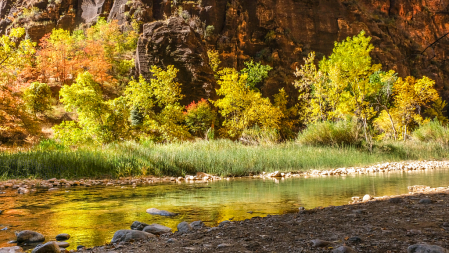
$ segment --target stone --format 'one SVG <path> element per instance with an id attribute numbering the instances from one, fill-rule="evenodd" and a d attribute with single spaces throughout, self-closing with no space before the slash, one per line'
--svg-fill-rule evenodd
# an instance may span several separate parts
<path id="1" fill-rule="evenodd" d="M 62 248 L 67 248 L 71 245 L 67 242 L 63 241 L 60 241 L 56 242 L 59 247 Z"/>
<path id="2" fill-rule="evenodd" d="M 364 201 L 369 201 L 374 198 L 370 195 L 368 194 L 367 194 L 361 199 Z"/>
<path id="3" fill-rule="evenodd" d="M 360 237 L 356 236 L 349 238 L 348 241 L 354 243 L 358 243 L 362 242 L 362 239 Z"/>
<path id="4" fill-rule="evenodd" d="M 41 242 L 45 241 L 45 237 L 41 234 L 40 233 L 28 230 L 25 230 L 20 232 L 16 234 L 17 239 L 17 243 L 28 243 Z"/>
<path id="5" fill-rule="evenodd" d="M 39 245 L 34 249 L 33 249 L 32 253 L 60 253 L 61 251 L 57 243 L 53 241 L 43 244 Z"/>
<path id="6" fill-rule="evenodd" d="M 403 201 L 403 199 L 401 198 L 391 198 L 387 201 L 390 203 L 396 204 L 404 202 Z"/>
<path id="7" fill-rule="evenodd" d="M 22 248 L 18 246 L 14 246 L 12 247 L 8 247 L 0 248 L 0 253 L 19 253 L 24 252 Z"/>
<path id="8" fill-rule="evenodd" d="M 157 21 L 143 25 L 143 32 L 138 41 L 137 49 L 136 64 L 137 75 L 141 75 L 148 80 L 152 78 L 152 74 L 149 70 L 152 65 L 165 69 L 167 66 L 172 65 L 179 70 L 175 81 L 182 83 L 182 94 L 186 96 L 180 101 L 182 105 L 186 105 L 194 101 L 198 101 L 203 98 L 216 98 L 216 83 L 213 71 L 209 65 L 209 59 L 207 53 L 207 47 L 197 30 L 193 29 L 183 18 L 173 16 L 164 21 Z"/>
<path id="9" fill-rule="evenodd" d="M 143 223 L 138 221 L 134 221 L 132 225 L 131 224 L 131 229 L 134 230 L 138 230 L 142 231 L 146 226 L 149 226 L 149 224 Z"/>
<path id="10" fill-rule="evenodd" d="M 172 233 L 172 229 L 168 227 L 158 224 L 153 224 L 146 226 L 142 231 L 156 235 L 159 235 L 168 233 Z"/>
<path id="11" fill-rule="evenodd" d="M 419 204 L 431 204 L 432 202 L 432 200 L 428 198 L 424 198 L 420 200 L 419 199 Z"/>
<path id="12" fill-rule="evenodd" d="M 226 221 L 223 221 L 219 223 L 219 227 L 223 227 L 231 223 L 230 222 L 229 220 L 224 220 Z"/>
<path id="13" fill-rule="evenodd" d="M 185 222 L 182 222 L 177 225 L 178 232 L 183 233 L 187 233 L 191 231 L 192 229 L 192 228 L 189 223 Z"/>
<path id="14" fill-rule="evenodd" d="M 0 216 L 3 212 L 3 210 L 0 210 Z"/>
<path id="15" fill-rule="evenodd" d="M 167 243 L 173 243 L 177 241 L 176 239 L 172 238 L 171 238 L 167 240 Z"/>
<path id="16" fill-rule="evenodd" d="M 352 248 L 351 248 L 347 246 L 341 246 L 337 248 L 332 251 L 332 253 L 357 253 L 357 251 Z"/>
<path id="17" fill-rule="evenodd" d="M 200 229 L 206 226 L 205 225 L 202 221 L 195 221 L 191 223 L 190 222 L 190 226 L 194 229 Z"/>
<path id="18" fill-rule="evenodd" d="M 133 240 L 145 240 L 156 236 L 154 235 L 146 232 L 135 230 L 120 230 L 116 231 L 111 241 L 111 243 L 127 242 Z"/>
<path id="19" fill-rule="evenodd" d="M 18 193 L 21 194 L 27 194 L 31 191 L 29 189 L 20 187 L 19 189 L 18 187 Z"/>
<path id="20" fill-rule="evenodd" d="M 228 248 L 226 247 L 231 247 L 234 245 L 226 243 L 221 243 L 223 244 L 219 244 L 217 247 L 217 249 Z"/>
<path id="21" fill-rule="evenodd" d="M 63 234 L 59 234 L 55 237 L 57 241 L 61 241 L 68 240 L 70 237 L 70 235 L 66 233 L 61 233 Z"/>
<path id="22" fill-rule="evenodd" d="M 446 249 L 436 245 L 418 244 L 414 244 L 416 245 L 412 245 L 407 248 L 407 253 L 449 253 L 449 250 Z"/>
<path id="23" fill-rule="evenodd" d="M 178 215 L 178 214 L 163 210 L 161 210 L 154 208 L 149 208 L 151 209 L 147 209 L 146 212 L 152 215 L 169 216 L 174 216 Z"/>
<path id="24" fill-rule="evenodd" d="M 78 245 L 77 248 L 77 250 L 81 250 L 82 249 L 86 247 L 82 245 Z"/>
<path id="25" fill-rule="evenodd" d="M 327 241 L 319 239 L 313 239 L 315 240 L 311 240 L 313 248 L 314 247 L 327 247 L 333 244 L 332 242 Z"/>

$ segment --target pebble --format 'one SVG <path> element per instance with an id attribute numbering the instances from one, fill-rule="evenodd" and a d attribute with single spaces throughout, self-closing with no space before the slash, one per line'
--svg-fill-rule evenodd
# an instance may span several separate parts
<path id="1" fill-rule="evenodd" d="M 223 227 L 231 223 L 230 222 L 229 220 L 224 220 L 226 221 L 223 221 L 219 223 L 219 227 Z"/>
<path id="2" fill-rule="evenodd" d="M 416 245 L 412 245 L 407 248 L 407 253 L 449 253 L 449 250 L 446 249 L 436 245 L 420 244 L 414 244 Z"/>
<path id="3" fill-rule="evenodd" d="M 223 244 L 219 244 L 217 247 L 217 249 L 228 248 L 226 247 L 231 247 L 234 245 L 226 243 L 221 243 Z"/>
<path id="4" fill-rule="evenodd" d="M 431 204 L 432 202 L 432 200 L 428 198 L 424 198 L 420 200 L 419 199 L 419 204 Z"/>
<path id="5" fill-rule="evenodd" d="M 333 243 L 331 242 L 319 239 L 315 239 L 310 242 L 312 242 L 312 246 L 315 247 L 326 247 L 332 245 Z"/>
<path id="6" fill-rule="evenodd" d="M 373 197 L 371 195 L 367 194 L 363 197 L 362 201 L 369 201 L 373 199 Z"/>
<path id="7" fill-rule="evenodd" d="M 352 248 L 351 248 L 347 246 L 341 246 L 337 248 L 332 251 L 332 253 L 357 253 L 357 251 Z"/>
<path id="8" fill-rule="evenodd" d="M 348 241 L 354 243 L 358 243 L 362 242 L 362 239 L 360 237 L 356 236 L 349 238 Z"/>

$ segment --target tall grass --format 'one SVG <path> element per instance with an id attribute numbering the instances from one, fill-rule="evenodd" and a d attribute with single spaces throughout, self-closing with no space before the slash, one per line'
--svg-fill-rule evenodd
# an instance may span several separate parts
<path id="1" fill-rule="evenodd" d="M 354 117 L 354 119 L 350 119 L 342 120 L 335 122 L 326 121 L 324 122 L 319 122 L 312 124 L 308 125 L 307 129 L 298 135 L 297 141 L 302 144 L 308 145 L 312 145 L 333 146 L 356 145 L 360 144 L 362 135 L 360 127 L 357 123 L 357 121 Z"/>
<path id="2" fill-rule="evenodd" d="M 443 126 L 438 120 L 434 120 L 422 126 L 421 126 L 413 133 L 413 137 L 422 142 L 430 142 L 437 143 L 443 146 L 448 146 L 449 144 L 449 129 L 447 126 Z"/>
<path id="3" fill-rule="evenodd" d="M 55 149 L 47 150 L 43 148 L 13 153 L 0 152 L 0 177 L 4 179 L 9 178 L 26 178 L 30 177 L 45 178 L 79 178 L 88 177 L 92 178 L 148 175 L 165 176 L 180 176 L 202 172 L 226 176 L 240 176 L 256 173 L 277 171 L 303 171 L 311 169 L 323 169 L 352 166 L 360 166 L 374 164 L 379 162 L 426 159 L 447 159 L 448 148 L 430 143 L 416 145 L 412 142 L 404 143 L 384 143 L 375 147 L 374 152 L 370 153 L 360 148 L 348 146 L 334 147 L 326 147 L 306 146 L 291 142 L 267 146 L 249 146 L 227 140 L 217 140 L 215 141 L 202 141 L 183 143 L 162 144 L 126 142 L 117 144 L 112 144 L 102 147 L 84 147 L 74 150 L 66 149 Z"/>

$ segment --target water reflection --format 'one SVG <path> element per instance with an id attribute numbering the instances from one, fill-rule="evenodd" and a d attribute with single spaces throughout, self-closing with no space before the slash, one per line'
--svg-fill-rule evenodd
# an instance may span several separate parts
<path id="1" fill-rule="evenodd" d="M 8 230 L 0 232 L 0 247 L 10 246 L 7 241 L 15 239 L 14 231 L 29 229 L 43 233 L 49 240 L 60 233 L 68 233 L 73 237 L 68 241 L 74 249 L 77 245 L 92 246 L 108 243 L 117 229 L 127 229 L 133 221 L 137 220 L 148 223 L 157 223 L 174 228 L 179 222 L 201 220 L 210 226 L 216 225 L 220 222 L 228 219 L 241 220 L 253 217 L 296 211 L 299 206 L 307 208 L 346 204 L 352 196 L 361 196 L 368 194 L 377 196 L 407 193 L 407 186 L 421 184 L 436 187 L 449 185 L 449 170 L 438 170 L 436 171 L 423 171 L 402 173 L 398 172 L 370 175 L 350 175 L 342 177 L 324 177 L 277 180 L 266 179 L 262 180 L 248 179 L 225 181 L 207 184 L 185 184 L 155 185 L 132 188 L 109 187 L 69 188 L 54 192 L 39 192 L 28 195 L 18 195 L 12 191 L 0 195 L 0 210 L 5 210 L 0 217 L 0 229 L 6 226 Z M 180 214 L 172 218 L 153 216 L 145 213 L 146 209 L 153 207 L 178 213 Z"/>

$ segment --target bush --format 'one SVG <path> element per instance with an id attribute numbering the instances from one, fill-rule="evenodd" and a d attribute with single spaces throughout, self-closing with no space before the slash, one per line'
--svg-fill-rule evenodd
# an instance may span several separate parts
<path id="1" fill-rule="evenodd" d="M 311 145 L 335 146 L 350 145 L 360 145 L 362 138 L 361 140 L 362 135 L 360 126 L 357 123 L 356 119 L 347 119 L 335 122 L 331 122 L 327 121 L 323 122 L 319 122 L 312 124 L 308 125 L 308 128 L 298 135 L 298 142 L 302 144 Z"/>
<path id="2" fill-rule="evenodd" d="M 243 143 L 249 145 L 272 145 L 276 144 L 280 141 L 280 137 L 279 132 L 275 129 L 273 129 L 261 128 L 256 125 L 256 126 L 244 130 L 239 140 Z"/>
<path id="3" fill-rule="evenodd" d="M 428 123 L 421 126 L 414 132 L 413 133 L 413 137 L 417 140 L 423 142 L 430 142 L 437 143 L 443 146 L 448 146 L 449 142 L 449 128 L 444 126 L 436 119 Z"/>
<path id="4" fill-rule="evenodd" d="M 51 104 L 52 100 L 50 87 L 46 83 L 33 82 L 25 91 L 23 96 L 26 107 L 29 112 L 34 114 L 39 113 L 43 113 L 46 111 L 52 109 Z"/>

